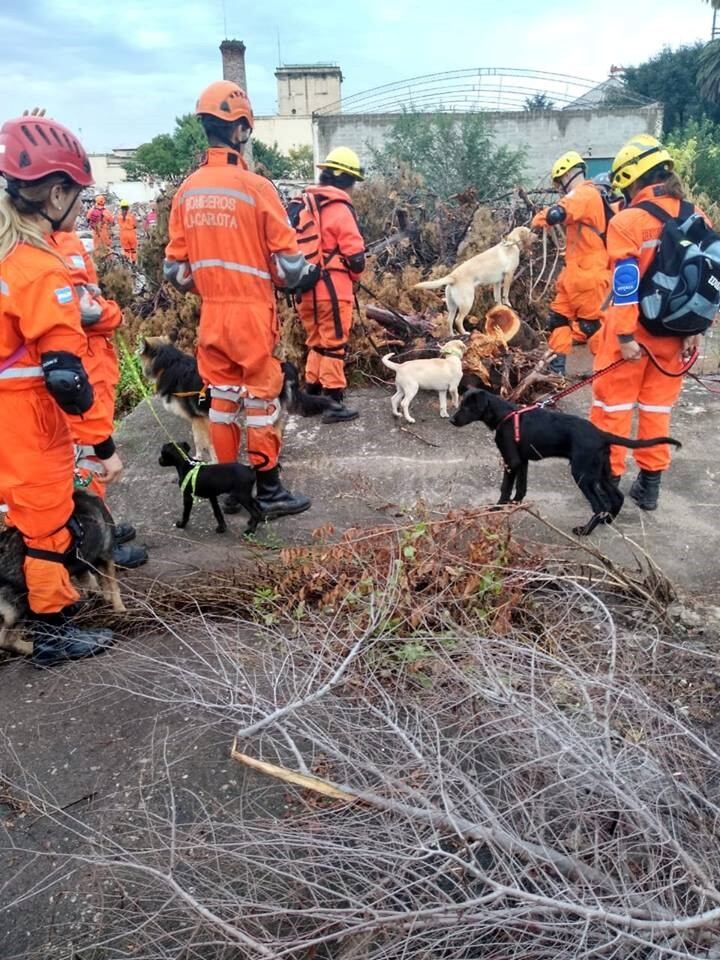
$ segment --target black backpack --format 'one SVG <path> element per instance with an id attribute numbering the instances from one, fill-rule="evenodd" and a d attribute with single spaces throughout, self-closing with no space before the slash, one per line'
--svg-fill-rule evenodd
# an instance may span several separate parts
<path id="1" fill-rule="evenodd" d="M 674 217 L 653 202 L 642 202 L 636 204 L 664 224 L 655 256 L 640 284 L 639 292 L 640 322 L 652 335 L 685 337 L 703 333 L 709 328 L 720 308 L 720 235 L 711 229 L 691 203 L 682 200 L 678 216 Z"/>

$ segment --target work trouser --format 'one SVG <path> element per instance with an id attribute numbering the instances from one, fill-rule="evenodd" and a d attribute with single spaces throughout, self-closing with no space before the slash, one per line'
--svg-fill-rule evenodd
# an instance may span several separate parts
<path id="1" fill-rule="evenodd" d="M 70 417 L 71 426 L 76 444 L 76 473 L 83 482 L 87 482 L 89 490 L 105 500 L 106 485 L 97 478 L 104 471 L 93 451 L 92 444 L 86 442 L 85 437 L 92 436 L 99 442 L 105 439 L 113 429 L 117 386 L 120 378 L 118 358 L 111 337 L 104 334 L 92 334 L 92 328 L 88 328 L 88 351 L 83 361 L 89 379 L 93 386 L 94 400 L 92 407 L 80 418 Z M 82 425 L 82 438 L 72 427 L 78 420 Z"/>
<path id="2" fill-rule="evenodd" d="M 209 302 L 203 301 L 197 355 L 200 377 L 211 388 L 210 435 L 218 462 L 233 462 L 237 460 L 241 439 L 239 418 L 243 405 L 246 417 L 248 454 L 251 464 L 261 470 L 269 470 L 277 465 L 281 449 L 280 416 L 280 399 L 283 377 L 280 361 L 272 354 L 280 337 L 274 304 Z"/>
<path id="3" fill-rule="evenodd" d="M 637 407 L 637 438 L 642 439 L 669 435 L 672 408 L 681 392 L 684 378 L 667 376 L 657 369 L 644 352 L 639 361 L 628 361 L 594 381 L 590 420 L 600 429 L 626 437 L 631 437 L 633 413 Z M 638 343 L 646 345 L 661 366 L 670 372 L 678 372 L 682 367 L 681 353 L 682 339 L 675 337 L 654 337 L 639 326 L 635 334 Z M 650 471 L 667 470 L 671 459 L 669 445 L 664 444 L 632 451 L 638 467 Z M 619 340 L 612 329 L 605 330 L 593 363 L 596 371 L 621 358 Z M 625 470 L 628 449 L 614 444 L 611 448 L 611 468 L 613 475 L 622 475 Z"/>
<path id="4" fill-rule="evenodd" d="M 598 334 L 603 320 L 603 308 L 608 297 L 610 285 L 610 273 L 606 266 L 590 266 L 586 268 L 571 263 L 562 271 L 557 281 L 555 297 L 550 305 L 551 313 L 548 322 L 548 346 L 555 353 L 567 355 L 571 352 L 573 343 L 587 343 L 592 353 L 596 353 L 599 342 Z"/>
<path id="5" fill-rule="evenodd" d="M 93 229 L 94 245 L 93 255 L 98 255 L 105 256 L 111 251 L 111 239 L 110 230 L 108 225 L 102 225 Z"/>
<path id="6" fill-rule="evenodd" d="M 23 562 L 30 609 L 37 614 L 56 613 L 77 600 L 79 595 L 72 585 L 68 571 L 60 558 L 72 547 L 73 537 L 66 526 L 73 512 L 73 443 L 67 419 L 41 385 L 39 389 L 0 390 L 0 434 L 3 450 L 0 459 L 0 501 L 7 505 L 7 522 L 21 533 L 29 553 Z M 54 555 L 55 559 L 41 558 L 31 555 L 35 550 Z"/>
<path id="7" fill-rule="evenodd" d="M 120 243 L 122 250 L 124 256 L 133 263 L 137 262 L 137 237 L 121 235 L 120 238 Z"/>
<path id="8" fill-rule="evenodd" d="M 315 299 L 312 291 L 303 295 L 298 307 L 299 316 L 306 332 L 306 343 L 308 350 L 305 372 L 306 382 L 310 384 L 319 383 L 325 389 L 343 389 L 347 386 L 344 368 L 347 345 L 353 318 L 353 302 L 337 301 L 335 310 L 331 301 Z"/>

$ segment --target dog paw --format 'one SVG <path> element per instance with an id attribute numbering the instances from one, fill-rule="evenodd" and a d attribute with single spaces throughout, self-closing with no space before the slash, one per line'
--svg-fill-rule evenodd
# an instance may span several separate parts
<path id="1" fill-rule="evenodd" d="M 440 417 L 446 419 L 448 419 L 450 415 L 448 412 L 440 412 Z"/>
<path id="2" fill-rule="evenodd" d="M 180 520 L 176 521 L 174 525 L 176 528 L 183 529 L 187 526 L 187 525 Z"/>
<path id="3" fill-rule="evenodd" d="M 216 529 L 216 533 L 221 534 L 222 534 L 226 533 L 227 529 L 227 525 L 223 525 L 221 526 L 217 526 Z"/>
<path id="4" fill-rule="evenodd" d="M 405 419 L 407 423 L 411 423 L 412 424 L 416 423 L 416 421 L 415 419 L 410 417 L 406 417 Z"/>

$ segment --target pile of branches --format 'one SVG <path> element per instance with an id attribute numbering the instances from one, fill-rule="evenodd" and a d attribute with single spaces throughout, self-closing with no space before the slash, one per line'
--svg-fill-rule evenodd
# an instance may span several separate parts
<path id="1" fill-rule="evenodd" d="M 186 719 L 181 739 L 159 743 L 149 787 L 137 799 L 143 816 L 108 836 L 46 803 L 42 814 L 55 817 L 79 843 L 64 859 L 54 851 L 54 881 L 81 865 L 102 880 L 103 901 L 82 952 L 101 945 L 104 957 L 307 960 L 462 960 L 480 957 L 573 959 L 606 955 L 629 960 L 715 957 L 720 909 L 717 772 L 720 752 L 652 688 L 668 649 L 652 599 L 629 620 L 607 601 L 619 585 L 608 566 L 591 587 L 572 564 L 557 567 L 552 580 L 497 532 L 506 554 L 491 612 L 507 602 L 511 616 L 473 614 L 455 584 L 472 583 L 469 539 L 443 541 L 435 527 L 436 568 L 454 567 L 452 578 L 414 593 L 421 616 L 411 617 L 412 602 L 400 601 L 394 554 L 370 530 L 372 548 L 345 543 L 334 557 L 321 545 L 313 567 L 305 556 L 290 554 L 265 584 L 277 593 L 275 616 L 243 621 L 227 598 L 242 588 L 219 580 L 215 602 L 189 595 L 182 605 L 156 607 L 152 631 L 165 630 L 170 641 L 165 654 L 136 641 L 104 663 L 104 685 L 130 691 Z M 233 758 L 263 776 L 243 780 L 243 788 L 203 802 L 181 778 L 183 750 L 198 746 L 200 732 L 234 745 Z M 388 678 L 384 650 L 399 639 L 408 645 L 406 670 Z M 354 606 L 326 590 L 345 573 L 343 559 L 351 565 Z M 289 595 L 318 574 L 322 585 L 306 589 L 303 610 L 289 606 Z M 414 673 L 413 649 L 421 645 L 434 666 Z M 376 588 L 357 590 L 362 566 Z M 521 606 L 508 584 L 522 584 Z M 464 532 L 471 539 L 479 531 L 469 521 Z"/>

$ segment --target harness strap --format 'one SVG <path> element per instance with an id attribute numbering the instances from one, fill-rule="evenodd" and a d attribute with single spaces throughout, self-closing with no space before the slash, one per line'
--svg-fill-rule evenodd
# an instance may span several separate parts
<path id="1" fill-rule="evenodd" d="M 190 470 L 185 476 L 180 485 L 181 493 L 184 495 L 188 486 L 190 486 L 190 492 L 194 502 L 197 502 L 198 498 L 196 494 L 196 486 L 199 472 L 203 464 L 199 463 L 190 469 Z"/>
<path id="2" fill-rule="evenodd" d="M 0 375 L 14 365 L 17 361 L 21 359 L 27 354 L 28 350 L 27 345 L 23 345 L 4 360 L 0 361 Z"/>
<path id="3" fill-rule="evenodd" d="M 347 353 L 347 344 L 345 344 L 336 348 L 327 348 L 316 346 L 311 347 L 310 350 L 315 352 L 323 356 L 335 359 L 344 359 Z"/>

